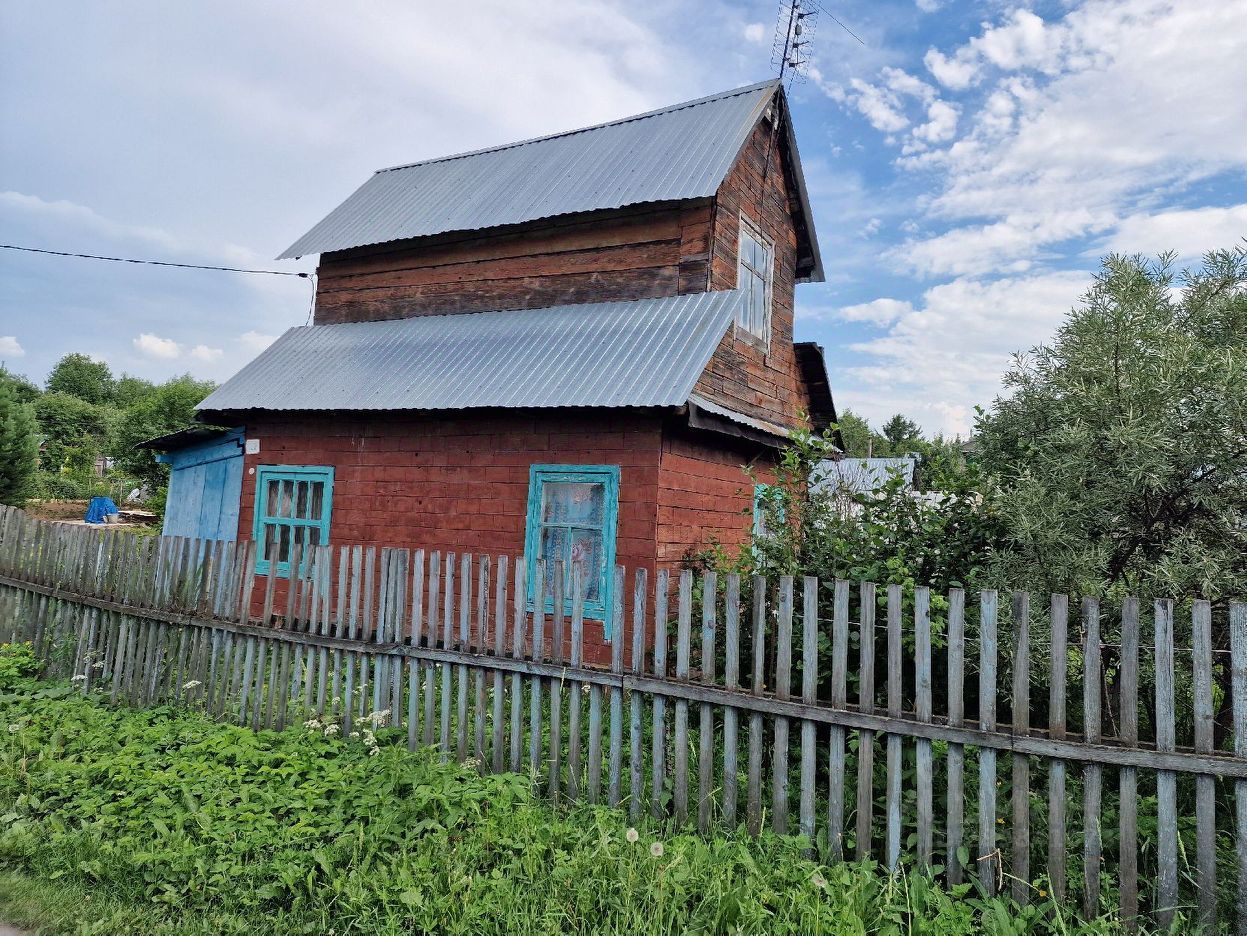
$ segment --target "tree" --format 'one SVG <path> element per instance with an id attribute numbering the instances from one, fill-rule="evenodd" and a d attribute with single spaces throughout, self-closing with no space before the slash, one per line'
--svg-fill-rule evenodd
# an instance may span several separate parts
<path id="1" fill-rule="evenodd" d="M 116 380 L 115 388 L 114 401 L 117 406 L 124 409 L 148 399 L 155 390 L 155 385 L 149 381 L 126 374 Z"/>
<path id="2" fill-rule="evenodd" d="M 19 402 L 30 403 L 37 399 L 41 392 L 36 384 L 23 375 L 17 374 L 8 370 L 4 365 L 0 363 L 0 385 L 6 385 L 14 391 Z"/>
<path id="3" fill-rule="evenodd" d="M 79 450 L 88 448 L 98 453 L 106 437 L 109 415 L 106 409 L 63 391 L 50 391 L 37 398 L 34 408 L 39 430 L 43 437 L 41 464 L 44 471 L 59 472 L 63 466 L 69 449 Z"/>
<path id="4" fill-rule="evenodd" d="M 65 393 L 92 404 L 102 404 L 112 402 L 116 392 L 116 385 L 107 363 L 93 359 L 86 354 L 72 353 L 65 356 L 56 364 L 48 378 L 47 391 Z"/>
<path id="5" fill-rule="evenodd" d="M 978 461 L 999 486 L 1002 517 L 1008 537 L 993 557 L 993 576 L 1011 586 L 1102 594 L 1215 597 L 1247 593 L 1247 246 L 1207 254 L 1200 269 L 1174 276 L 1172 254 L 1151 262 L 1139 256 L 1108 256 L 1080 305 L 1072 311 L 1052 342 L 1017 357 L 1004 382 L 1009 392 L 978 419 Z"/>
<path id="6" fill-rule="evenodd" d="M 871 428 L 866 420 L 850 410 L 845 410 L 840 416 L 837 425 L 844 443 L 846 457 L 863 458 L 886 454 L 887 440 Z"/>
<path id="7" fill-rule="evenodd" d="M 116 421 L 108 445 L 109 454 L 115 458 L 118 467 L 132 476 L 158 484 L 164 483 L 167 478 L 167 467 L 155 462 L 151 452 L 134 448 L 140 442 L 184 428 L 193 424 L 196 406 L 216 387 L 211 381 L 197 381 L 189 375 L 182 375 L 155 387 L 149 396 L 121 412 Z"/>
<path id="8" fill-rule="evenodd" d="M 38 450 L 36 423 L 29 403 L 23 402 L 11 382 L 0 381 L 0 503 L 22 507 L 30 493 L 36 470 Z"/>
<path id="9" fill-rule="evenodd" d="M 921 438 L 921 431 L 917 423 L 898 413 L 892 416 L 884 425 L 882 429 L 882 434 L 889 444 L 891 455 L 900 455 L 905 453 L 910 445 Z"/>

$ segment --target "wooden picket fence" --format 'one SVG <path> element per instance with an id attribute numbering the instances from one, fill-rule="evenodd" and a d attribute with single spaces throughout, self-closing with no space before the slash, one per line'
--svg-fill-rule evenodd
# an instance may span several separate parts
<path id="1" fill-rule="evenodd" d="M 393 548 L 318 546 L 293 559 L 295 583 L 254 575 L 255 544 L 135 536 L 128 532 L 34 521 L 19 510 L 0 508 L 0 640 L 31 641 L 51 670 L 116 703 L 180 702 L 257 729 L 297 724 L 351 733 L 405 727 L 407 743 L 494 770 L 527 771 L 552 799 L 600 802 L 682 825 L 799 834 L 827 861 L 858 859 L 933 868 L 953 884 L 971 875 L 988 894 L 1005 887 L 1022 903 L 1048 892 L 1061 905 L 1073 891 L 1088 918 L 1116 908 L 1129 924 L 1144 915 L 1167 927 L 1179 912 L 1210 930 L 1220 921 L 1247 932 L 1247 734 L 1231 730 L 1247 716 L 1247 604 L 1156 601 L 1146 625 L 1137 599 L 1108 610 L 1084 598 L 1072 629 L 1067 597 L 1055 594 L 1039 616 L 1024 592 L 999 608 L 996 592 L 935 594 L 924 588 L 725 575 L 616 570 L 609 667 L 587 666 L 580 576 L 565 597 L 562 571 L 534 563 L 534 594 L 543 594 L 549 571 L 553 611 L 532 610 L 524 561 Z M 1232 704 L 1214 712 L 1214 686 L 1228 687 Z M 1047 708 L 1047 726 L 1031 724 Z"/>

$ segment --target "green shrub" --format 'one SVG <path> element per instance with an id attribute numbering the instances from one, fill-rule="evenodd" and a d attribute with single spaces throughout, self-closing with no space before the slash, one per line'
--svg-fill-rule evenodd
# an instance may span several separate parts
<path id="1" fill-rule="evenodd" d="M 82 932 L 261 933 L 938 933 L 1111 932 L 1107 921 L 1082 930 L 1049 901 L 1024 912 L 1002 900 L 986 900 L 964 885 L 946 892 L 926 877 L 881 875 L 871 864 L 823 866 L 802 857 L 800 840 L 767 836 L 755 841 L 742 834 L 705 839 L 655 826 L 629 830 L 625 815 L 603 808 L 552 809 L 535 798 L 529 778 L 511 774 L 492 776 L 442 761 L 434 752 L 408 753 L 402 730 L 380 731 L 376 743 L 341 738 L 315 721 L 283 733 L 252 732 L 169 707 L 140 712 L 112 710 L 80 696 L 54 698 L 29 690 L 0 697 L 9 730 L 0 736 L 0 868 L 30 881 L 64 882 L 64 903 L 85 888 L 109 903 L 84 908 Z"/>
<path id="2" fill-rule="evenodd" d="M 8 644 L 0 644 L 0 689 L 7 690 L 14 688 L 22 681 L 35 676 L 40 668 L 30 643 Z"/>

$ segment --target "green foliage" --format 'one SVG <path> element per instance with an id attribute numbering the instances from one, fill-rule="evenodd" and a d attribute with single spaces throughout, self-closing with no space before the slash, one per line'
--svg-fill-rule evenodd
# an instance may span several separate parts
<path id="1" fill-rule="evenodd" d="M 149 381 L 129 375 L 123 374 L 116 382 L 114 401 L 118 407 L 124 409 L 145 401 L 155 392 L 156 386 Z"/>
<path id="2" fill-rule="evenodd" d="M 37 385 L 26 377 L 10 371 L 2 364 L 0 364 L 0 386 L 7 386 L 12 389 L 21 403 L 32 403 L 39 396 L 41 392 Z"/>
<path id="3" fill-rule="evenodd" d="M 116 422 L 110 443 L 110 454 L 116 458 L 118 468 L 131 476 L 159 485 L 167 480 L 167 466 L 155 462 L 151 451 L 134 449 L 137 443 L 184 428 L 193 423 L 195 408 L 216 386 L 211 381 L 199 381 L 187 374 L 172 379 L 154 388 L 138 402 L 121 412 Z"/>
<path id="4" fill-rule="evenodd" d="M 1247 308 L 1247 247 L 1207 254 L 1201 268 L 1175 276 L 1170 255 L 1151 263 L 1139 257 L 1109 256 L 1079 306 L 1074 309 L 1052 342 L 1019 357 L 1004 381 L 1010 393 L 979 418 L 977 460 L 999 485 L 1003 525 L 1009 537 L 993 560 L 994 577 L 1019 587 L 1079 591 L 1092 594 L 1201 595 L 1211 598 L 1247 592 Z"/>
<path id="5" fill-rule="evenodd" d="M 41 466 L 45 472 L 59 473 L 64 469 L 70 449 L 92 451 L 91 460 L 102 449 L 108 432 L 109 412 L 107 408 L 88 402 L 64 391 L 48 391 L 35 402 L 35 414 L 43 440 Z"/>
<path id="6" fill-rule="evenodd" d="M 517 775 L 483 776 L 471 768 L 442 763 L 434 752 L 407 753 L 402 731 L 381 731 L 379 748 L 327 735 L 318 723 L 279 734 L 219 725 L 197 714 L 163 708 L 142 712 L 111 710 L 79 696 L 55 698 L 35 684 L 0 697 L 0 719 L 10 726 L 0 739 L 0 863 L 7 872 L 0 893 L 0 914 L 10 916 L 9 881 L 22 893 L 21 919 L 36 923 L 53 915 L 90 933 L 412 933 L 934 933 L 1116 933 L 1107 919 L 1083 927 L 1067 920 L 1049 903 L 1024 911 L 1000 899 L 986 899 L 965 884 L 945 891 L 924 875 L 887 876 L 870 864 L 823 866 L 802 857 L 800 840 L 732 835 L 708 839 L 644 825 L 631 836 L 622 813 L 588 806 L 558 811 L 538 802 L 529 779 Z M 67 901 L 88 892 L 100 898 L 72 911 Z"/>
<path id="7" fill-rule="evenodd" d="M 921 438 L 921 431 L 916 422 L 899 413 L 892 416 L 883 426 L 882 434 L 890 445 L 894 454 L 900 454 L 907 450 L 906 446 Z"/>
<path id="8" fill-rule="evenodd" d="M 866 420 L 850 410 L 845 410 L 839 417 L 838 426 L 844 445 L 844 452 L 847 457 L 864 458 L 885 453 L 886 439 L 872 429 Z"/>
<path id="9" fill-rule="evenodd" d="M 107 363 L 96 360 L 85 354 L 72 353 L 65 356 L 55 365 L 48 378 L 46 388 L 50 392 L 64 393 L 91 404 L 104 404 L 114 401 L 116 389 L 114 378 Z"/>
<path id="10" fill-rule="evenodd" d="M 11 383 L 0 381 L 0 504 L 23 506 L 32 491 L 38 456 L 38 443 L 35 419 L 30 404 L 21 401 L 17 391 Z"/>
<path id="11" fill-rule="evenodd" d="M 30 643 L 10 644 L 0 644 L 0 690 L 10 690 L 23 681 L 35 676 L 39 669 L 39 664 Z"/>

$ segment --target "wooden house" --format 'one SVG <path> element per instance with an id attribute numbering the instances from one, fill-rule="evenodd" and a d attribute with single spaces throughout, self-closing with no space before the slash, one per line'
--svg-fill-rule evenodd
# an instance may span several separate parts
<path id="1" fill-rule="evenodd" d="M 202 403 L 202 420 L 244 429 L 238 533 L 261 542 L 259 569 L 287 574 L 292 544 L 368 543 L 564 560 L 585 569 L 590 617 L 608 619 L 614 565 L 657 570 L 712 542 L 736 544 L 748 537 L 755 494 L 744 466 L 766 479 L 791 428 L 829 425 L 835 416 L 821 347 L 793 341 L 794 285 L 822 279 L 822 265 L 783 86 L 770 81 L 582 130 L 380 171 L 282 255 L 320 254 L 313 325 L 290 330 Z"/>

